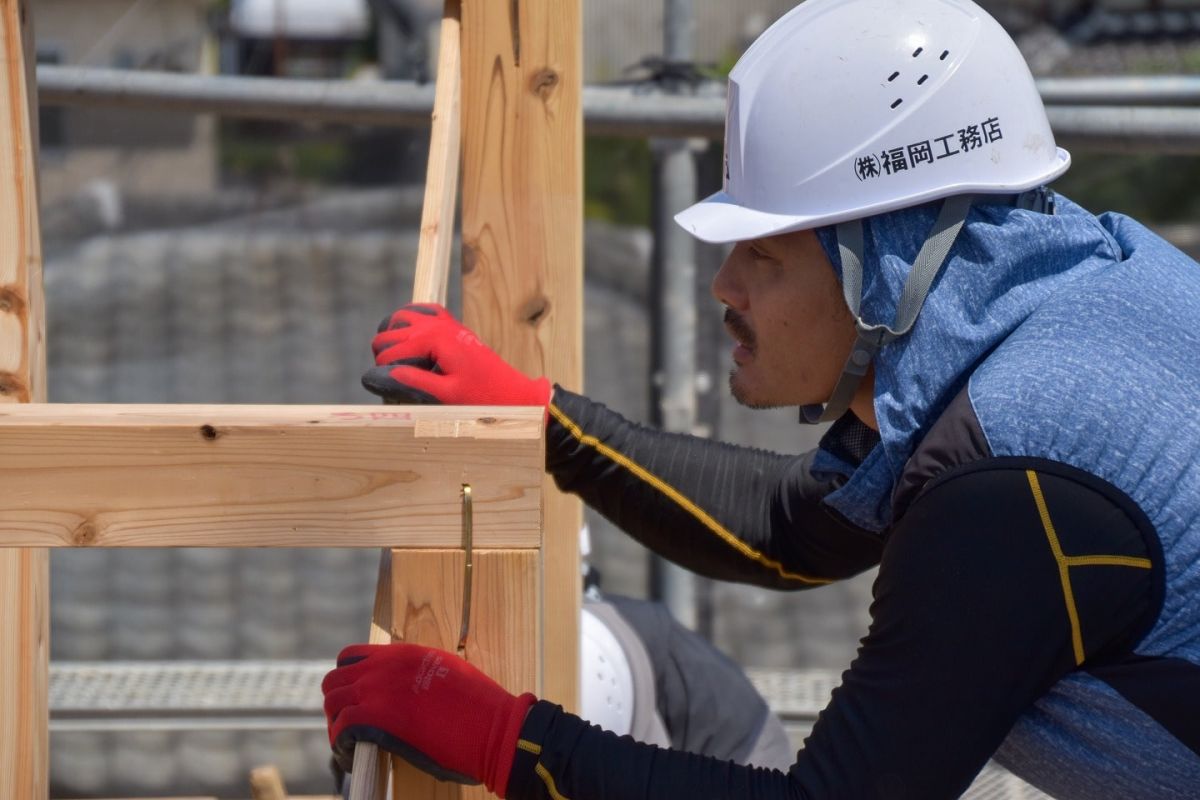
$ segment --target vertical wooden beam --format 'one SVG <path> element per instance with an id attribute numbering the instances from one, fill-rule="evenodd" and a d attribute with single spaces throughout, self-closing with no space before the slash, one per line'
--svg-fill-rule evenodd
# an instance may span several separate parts
<path id="1" fill-rule="evenodd" d="M 249 779 L 252 800 L 288 800 L 287 791 L 280 772 L 275 765 L 263 765 L 252 770 Z"/>
<path id="2" fill-rule="evenodd" d="M 461 0 L 445 0 L 439 39 L 436 91 L 431 126 L 431 135 L 413 294 L 413 302 L 432 302 L 444 305 L 447 299 L 461 156 Z"/>
<path id="3" fill-rule="evenodd" d="M 41 549 L 2 549 L 0 553 L 0 797 L 44 800 L 48 795 L 47 671 L 48 667 L 48 551 Z"/>
<path id="4" fill-rule="evenodd" d="M 470 630 L 464 657 L 513 693 L 539 690 L 540 633 L 538 607 L 539 554 L 537 550 L 487 550 L 474 552 Z M 458 643 L 461 618 L 465 554 L 463 550 L 405 550 L 394 553 L 392 579 L 395 638 L 454 651 Z M 393 797 L 397 800 L 416 798 L 451 800 L 490 797 L 483 788 L 441 783 L 397 761 L 393 777 Z"/>
<path id="5" fill-rule="evenodd" d="M 580 0 L 465 0 L 463 10 L 463 297 L 465 322 L 504 357 L 530 375 L 546 375 L 570 390 L 582 388 L 582 80 Z M 581 599 L 578 539 L 583 514 L 578 501 L 560 495 L 548 478 L 545 495 L 543 582 L 544 636 L 556 646 L 544 650 L 544 696 L 572 709 L 577 708 L 578 664 L 578 623 Z"/>
<path id="6" fill-rule="evenodd" d="M 36 85 L 32 73 L 34 63 L 31 10 L 25 0 L 0 0 L 0 41 L 5 79 L 0 87 L 0 402 L 42 402 L 46 401 L 45 325 L 36 181 Z M 48 796 L 48 740 L 47 717 L 49 607 L 49 558 L 46 549 L 4 549 L 0 551 L 0 797 L 39 800 Z"/>
<path id="7" fill-rule="evenodd" d="M 445 0 L 439 38 L 436 91 L 431 124 L 431 136 L 412 302 L 445 304 L 447 298 L 461 152 L 461 0 Z M 424 780 L 414 775 L 404 778 L 407 767 L 393 760 L 375 746 L 365 742 L 356 745 L 353 770 L 362 778 L 364 771 L 375 775 L 366 789 L 360 790 L 355 784 L 352 799 L 378 800 L 387 794 L 387 774 L 395 770 L 397 784 Z M 389 643 L 392 639 L 392 550 L 382 550 L 370 637 L 371 644 Z"/>
<path id="8" fill-rule="evenodd" d="M 35 85 L 31 77 L 26 79 L 25 45 L 23 22 L 28 3 L 15 0 L 0 0 L 0 26 L 5 74 L 0 101 L 0 241 L 3 249 L 0 253 L 0 402 L 45 402 L 46 394 L 44 303 L 42 292 L 42 264 L 37 202 L 35 162 L 36 143 L 33 139 L 31 115 Z"/>

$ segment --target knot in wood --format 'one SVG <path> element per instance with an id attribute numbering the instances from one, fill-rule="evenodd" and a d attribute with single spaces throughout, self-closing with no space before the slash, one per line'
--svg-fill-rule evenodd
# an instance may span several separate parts
<path id="1" fill-rule="evenodd" d="M 463 275 L 467 275 L 473 272 L 477 268 L 480 257 L 481 258 L 477 242 L 472 241 L 464 241 L 461 252 L 461 271 Z"/>
<path id="2" fill-rule="evenodd" d="M 10 286 L 8 287 L 0 288 L 0 312 L 8 313 L 16 315 L 20 315 L 24 314 L 26 306 L 26 301 L 24 295 L 16 288 Z"/>
<path id="3" fill-rule="evenodd" d="M 88 546 L 94 544 L 98 537 L 98 532 L 95 526 L 91 521 L 87 521 L 78 526 L 72 534 L 72 541 L 75 546 Z"/>
<path id="4" fill-rule="evenodd" d="M 519 319 L 524 323 L 536 328 L 547 317 L 551 306 L 549 298 L 543 296 L 530 299 L 522 306 L 519 312 Z"/>
<path id="5" fill-rule="evenodd" d="M 219 431 L 214 426 L 206 424 L 206 425 L 201 426 L 200 431 L 202 438 L 208 441 L 215 441 L 220 435 Z"/>
<path id="6" fill-rule="evenodd" d="M 18 375 L 8 372 L 0 372 L 0 396 L 3 396 L 15 398 L 18 402 L 29 402 L 30 398 L 28 388 L 26 384 Z"/>
<path id="7" fill-rule="evenodd" d="M 530 88 L 531 92 L 546 101 L 551 97 L 559 83 L 559 75 L 555 70 L 548 68 L 543 68 L 535 73 L 530 80 Z"/>

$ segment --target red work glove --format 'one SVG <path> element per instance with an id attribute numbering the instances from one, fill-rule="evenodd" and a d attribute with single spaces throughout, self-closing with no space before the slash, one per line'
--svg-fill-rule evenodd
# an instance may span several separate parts
<path id="1" fill-rule="evenodd" d="M 368 370 L 361 379 L 365 388 L 391 402 L 414 404 L 548 406 L 552 388 L 545 378 L 531 379 L 506 362 L 440 306 L 431 304 L 411 304 L 403 307 L 382 323 L 372 343 L 377 366 Z"/>
<path id="2" fill-rule="evenodd" d="M 459 656 L 419 645 L 399 643 L 388 645 L 353 645 L 339 653 L 337 668 L 327 675 L 322 683 L 330 740 L 337 763 L 348 772 L 352 766 L 354 745 L 358 741 L 372 742 L 440 779 L 472 784 L 483 782 L 489 791 L 504 797 L 516 752 L 519 733 L 528 710 L 537 698 L 528 693 L 515 697 Z"/>

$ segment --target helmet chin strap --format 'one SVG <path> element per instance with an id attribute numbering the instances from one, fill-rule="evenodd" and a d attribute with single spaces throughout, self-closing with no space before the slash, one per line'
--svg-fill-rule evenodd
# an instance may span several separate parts
<path id="1" fill-rule="evenodd" d="M 836 231 L 842 267 L 842 282 L 845 301 L 855 320 L 857 336 L 840 377 L 827 404 L 801 405 L 800 422 L 808 424 L 833 421 L 845 414 L 879 349 L 911 331 L 935 278 L 943 265 L 968 215 L 974 195 L 954 195 L 945 200 L 931 232 L 922 246 L 905 282 L 897 307 L 895 319 L 891 326 L 866 322 L 860 317 L 863 277 L 863 259 L 864 247 L 862 221 L 858 219 L 839 224 Z"/>

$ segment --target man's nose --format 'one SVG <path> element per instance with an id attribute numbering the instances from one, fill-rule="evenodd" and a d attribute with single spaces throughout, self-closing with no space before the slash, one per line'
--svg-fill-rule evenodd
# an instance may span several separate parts
<path id="1" fill-rule="evenodd" d="M 745 294 L 741 287 L 741 282 L 738 277 L 740 263 L 744 255 L 744 246 L 739 244 L 731 251 L 714 277 L 711 286 L 711 291 L 715 299 L 727 307 L 738 309 L 745 309 Z"/>

